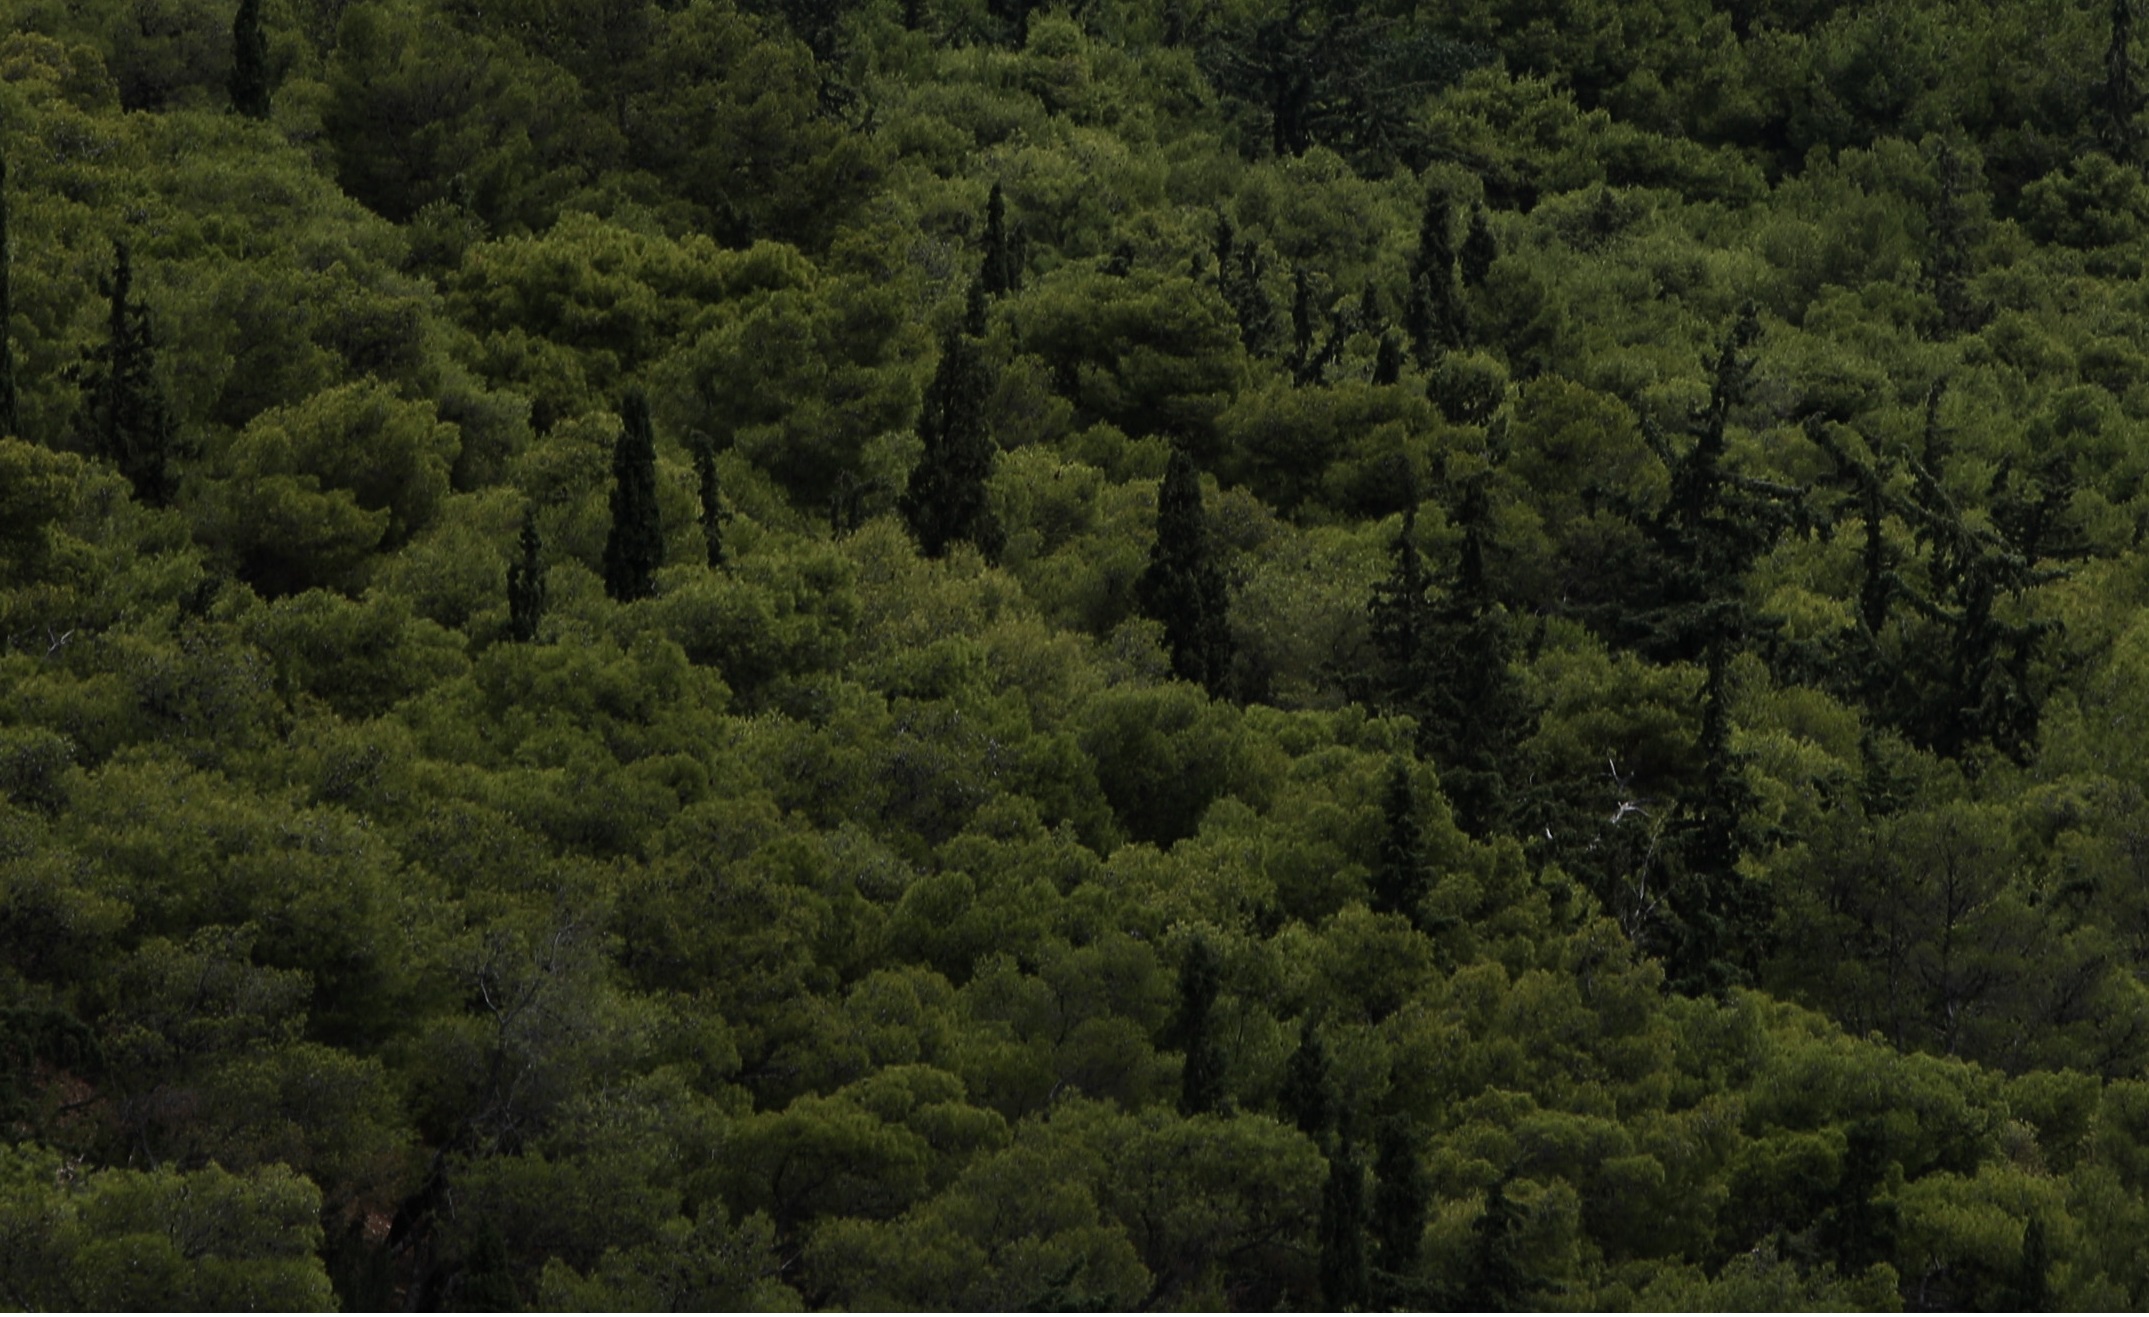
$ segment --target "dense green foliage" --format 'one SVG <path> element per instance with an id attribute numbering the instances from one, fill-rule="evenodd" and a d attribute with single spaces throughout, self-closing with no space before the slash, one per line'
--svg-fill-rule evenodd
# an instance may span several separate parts
<path id="1" fill-rule="evenodd" d="M 996 0 L 0 1 L 0 1302 L 19 1307 L 792 1308 L 2142 1308 L 2149 1298 L 2149 250 L 2142 81 L 2131 0 L 1887 0 L 1019 3 Z"/>

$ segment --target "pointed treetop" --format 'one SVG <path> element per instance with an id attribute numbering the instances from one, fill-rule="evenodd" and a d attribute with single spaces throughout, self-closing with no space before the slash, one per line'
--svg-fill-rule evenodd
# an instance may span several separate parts
<path id="1" fill-rule="evenodd" d="M 257 120 L 268 119 L 271 113 L 269 55 L 263 26 L 260 0 L 240 0 L 232 28 L 233 63 L 227 84 L 232 109 L 240 115 Z"/>
<path id="2" fill-rule="evenodd" d="M 627 393 L 622 404 L 622 429 L 614 448 L 611 502 L 612 523 L 603 558 L 606 592 L 614 601 L 627 602 L 648 597 L 655 591 L 655 573 L 662 563 L 664 547 L 656 485 L 654 440 L 647 398 L 639 389 Z"/>

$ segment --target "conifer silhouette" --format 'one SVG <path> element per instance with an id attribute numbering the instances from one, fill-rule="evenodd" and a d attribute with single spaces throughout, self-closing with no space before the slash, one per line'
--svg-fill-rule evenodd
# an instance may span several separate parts
<path id="1" fill-rule="evenodd" d="M 1137 582 L 1137 598 L 1144 614 L 1164 623 L 1173 674 L 1201 685 L 1213 695 L 1222 695 L 1227 683 L 1234 649 L 1227 618 L 1228 590 L 1215 556 L 1203 505 L 1199 475 L 1183 446 L 1174 445 L 1158 495 L 1157 536 L 1147 567 Z"/>
<path id="2" fill-rule="evenodd" d="M 1006 537 L 989 505 L 986 486 L 999 452 L 985 417 L 992 382 L 978 342 L 966 332 L 952 331 L 943 338 L 941 358 L 926 393 L 918 431 L 925 446 L 898 507 L 926 557 L 940 558 L 956 540 L 969 540 L 990 560 L 996 559 Z"/>
<path id="3" fill-rule="evenodd" d="M 78 422 L 79 437 L 89 451 L 109 461 L 128 479 L 139 501 L 157 507 L 168 505 L 177 484 L 171 466 L 175 456 L 175 433 L 155 371 L 155 337 L 149 310 L 134 298 L 131 253 L 125 241 L 115 244 L 114 269 L 102 286 L 109 299 L 107 341 L 89 352 L 72 374 L 82 388 L 84 403 Z"/>
<path id="4" fill-rule="evenodd" d="M 251 119 L 266 119 L 271 115 L 270 78 L 267 43 L 262 24 L 261 0 L 240 0 L 232 28 L 233 63 L 227 84 L 232 110 Z"/>
<path id="5" fill-rule="evenodd" d="M 509 565 L 507 585 L 510 613 L 510 635 L 518 643 L 530 643 L 536 639 L 546 602 L 546 589 L 541 558 L 542 541 L 537 528 L 534 509 L 525 512 L 520 538 L 520 560 Z"/>
<path id="6" fill-rule="evenodd" d="M 7 189 L 7 168 L 4 156 L 0 156 L 0 436 L 20 436 L 20 427 L 14 354 L 9 329 L 12 322 L 12 267 L 9 228 L 9 203 Z"/>
<path id="7" fill-rule="evenodd" d="M 654 439 L 646 397 L 638 390 L 627 393 L 622 406 L 623 426 L 614 448 L 610 531 L 603 557 L 604 579 L 607 595 L 620 603 L 645 598 L 654 593 L 654 576 L 663 559 L 663 542 L 656 486 Z"/>

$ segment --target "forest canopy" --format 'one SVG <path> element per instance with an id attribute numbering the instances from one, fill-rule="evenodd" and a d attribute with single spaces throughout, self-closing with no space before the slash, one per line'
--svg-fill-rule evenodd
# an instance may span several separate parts
<path id="1" fill-rule="evenodd" d="M 2133 1 L 1079 0 L 0 0 L 0 1304 L 31 1309 L 2139 1309 L 2149 1302 L 2149 445 L 2149 79 Z"/>

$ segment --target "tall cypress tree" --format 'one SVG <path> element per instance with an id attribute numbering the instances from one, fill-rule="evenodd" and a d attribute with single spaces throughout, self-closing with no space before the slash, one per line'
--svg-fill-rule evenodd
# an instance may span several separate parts
<path id="1" fill-rule="evenodd" d="M 541 558 L 542 541 L 537 528 L 535 512 L 526 510 L 520 537 L 521 561 L 509 564 L 507 581 L 510 615 L 510 634 L 517 643 L 529 643 L 535 641 L 546 603 L 546 588 Z"/>
<path id="2" fill-rule="evenodd" d="M 1521 1258 L 1516 1238 L 1521 1222 L 1520 1214 L 1507 1194 L 1507 1180 L 1502 1180 L 1489 1189 L 1484 1206 L 1471 1228 L 1471 1243 L 1459 1307 L 1469 1311 L 1521 1311 L 1533 1285 Z"/>
<path id="3" fill-rule="evenodd" d="M 1290 364 L 1295 382 L 1305 384 L 1309 365 L 1314 359 L 1315 318 L 1311 280 L 1304 268 L 1293 268 L 1293 298 L 1291 310 L 1292 332 L 1292 354 Z"/>
<path id="4" fill-rule="evenodd" d="M 1239 243 L 1229 217 L 1219 211 L 1213 244 L 1217 263 L 1217 287 L 1227 305 L 1231 307 L 1240 330 L 1241 340 L 1249 354 L 1266 355 L 1273 349 L 1278 332 L 1277 311 L 1266 287 L 1266 263 L 1257 245 Z"/>
<path id="5" fill-rule="evenodd" d="M 1521 745 L 1531 729 L 1533 714 L 1521 683 L 1511 666 L 1519 646 L 1512 617 L 1494 596 L 1485 564 L 1493 517 L 1485 478 L 1468 480 L 1453 515 L 1464 531 L 1455 566 L 1443 575 L 1441 600 L 1427 608 L 1410 707 L 1418 717 L 1417 751 L 1435 763 L 1460 827 L 1482 837 L 1506 824 L 1515 806 L 1512 788 L 1520 776 Z"/>
<path id="6" fill-rule="evenodd" d="M 1224 1058 L 1211 1015 L 1220 989 L 1221 969 L 1217 954 L 1204 938 L 1195 937 L 1180 968 L 1178 987 L 1179 1001 L 1173 1031 L 1185 1054 L 1179 1109 L 1184 1116 L 1218 1112 L 1224 1101 L 1223 1071 Z"/>
<path id="7" fill-rule="evenodd" d="M 943 340 L 941 357 L 926 393 L 919 431 L 925 447 L 898 505 L 926 557 L 940 558 L 955 540 L 968 540 L 990 560 L 997 557 L 1006 537 L 989 505 L 986 487 L 999 451 L 987 423 L 986 410 L 992 382 L 978 342 L 965 332 L 951 331 Z"/>
<path id="8" fill-rule="evenodd" d="M 11 255 L 6 163 L 4 155 L 0 155 L 0 435 L 20 437 L 16 374 L 10 329 L 12 322 Z"/>
<path id="9" fill-rule="evenodd" d="M 227 84 L 232 109 L 239 114 L 254 119 L 267 119 L 271 114 L 270 77 L 267 43 L 263 28 L 260 0 L 240 0 L 233 25 L 233 64 Z"/>
<path id="10" fill-rule="evenodd" d="M 2021 1252 L 2003 1298 L 2002 1307 L 2021 1312 L 2044 1312 L 2051 1310 L 2053 1299 L 2050 1286 L 2050 1251 L 2042 1216 L 2032 1215 L 2026 1224 Z"/>
<path id="11" fill-rule="evenodd" d="M 1444 187 L 1436 184 L 1429 189 L 1421 223 L 1418 246 L 1410 268 L 1406 302 L 1406 329 L 1411 339 L 1414 356 L 1421 366 L 1430 365 L 1443 350 L 1462 347 L 1467 336 L 1467 317 L 1463 308 L 1456 275 L 1457 255 L 1452 236 L 1453 203 Z"/>
<path id="12" fill-rule="evenodd" d="M 1973 270 L 1973 245 L 1980 218 L 1981 169 L 1973 151 L 1944 136 L 1939 142 L 1932 166 L 1939 193 L 1928 215 L 1931 238 L 1929 257 L 1935 297 L 1941 312 L 1943 329 L 1952 337 L 1976 331 L 1985 319 L 1985 307 L 1971 294 L 1969 280 Z"/>
<path id="13" fill-rule="evenodd" d="M 1432 624 L 1429 594 L 1431 578 L 1416 543 L 1417 500 L 1408 488 L 1400 530 L 1391 545 L 1391 571 L 1374 589 L 1367 607 L 1372 638 L 1382 666 L 1372 681 L 1376 701 L 1390 712 L 1415 712 L 1421 680 L 1424 649 Z"/>
<path id="14" fill-rule="evenodd" d="M 1375 912 L 1401 914 L 1422 929 L 1424 916 L 1419 908 L 1427 893 L 1426 875 L 1413 778 L 1409 762 L 1398 755 L 1391 760 L 1383 791 L 1384 829 L 1378 860 L 1371 884 L 1372 906 Z"/>
<path id="15" fill-rule="evenodd" d="M 1738 755 L 1732 750 L 1727 668 L 1734 640 L 1720 633 L 1706 652 L 1700 748 L 1703 760 L 1703 780 L 1691 814 L 1678 831 L 1673 848 L 1683 873 L 1671 899 L 1677 925 L 1667 976 L 1674 989 L 1695 996 L 1715 996 L 1751 978 L 1772 913 L 1759 889 L 1737 870 L 1737 861 L 1751 840 L 1754 801 Z"/>
<path id="16" fill-rule="evenodd" d="M 2134 0 L 2111 0 L 2106 72 L 2098 125 L 2100 142 L 2114 159 L 2124 164 L 2134 163 L 2139 143 L 2134 118 L 2142 105 L 2132 47 L 2132 36 Z"/>
<path id="17" fill-rule="evenodd" d="M 1339 1137 L 1337 1149 L 1328 1160 L 1328 1176 L 1325 1183 L 1318 1226 L 1319 1251 L 1318 1272 L 1324 1302 L 1335 1311 L 1363 1310 L 1369 1298 L 1364 1180 L 1364 1170 L 1347 1130 Z"/>
<path id="18" fill-rule="evenodd" d="M 1390 386 L 1399 382 L 1403 359 L 1402 342 L 1392 330 L 1381 334 L 1371 380 L 1376 386 Z"/>
<path id="19" fill-rule="evenodd" d="M 627 393 L 622 406 L 622 430 L 616 442 L 613 458 L 614 483 L 610 498 L 611 526 L 603 558 L 605 588 L 608 596 L 621 603 L 648 597 L 654 592 L 654 575 L 662 561 L 664 548 L 657 494 L 653 432 L 646 396 L 638 390 Z"/>
<path id="20" fill-rule="evenodd" d="M 1284 1080 L 1279 1097 L 1281 1108 L 1297 1128 L 1324 1147 L 1337 1119 L 1327 1054 L 1314 1016 L 1309 1012 L 1303 1021 L 1300 1042 L 1286 1064 Z"/>
<path id="21" fill-rule="evenodd" d="M 708 565 L 713 568 L 722 568 L 726 562 L 723 538 L 723 525 L 730 515 L 723 503 L 713 441 L 698 432 L 694 437 L 694 458 L 699 492 L 700 512 L 699 523 L 703 531 Z"/>
<path id="22" fill-rule="evenodd" d="M 1376 1133 L 1375 1186 L 1370 1219 L 1376 1296 L 1385 1307 L 1425 1307 L 1416 1301 L 1411 1280 L 1419 1264 L 1432 1195 L 1430 1182 L 1422 1165 L 1412 1127 L 1406 1118 L 1398 1116 L 1382 1121 Z"/>
<path id="23" fill-rule="evenodd" d="M 1157 536 L 1146 568 L 1136 584 L 1137 600 L 1145 615 L 1163 622 L 1174 675 L 1201 684 L 1214 696 L 1226 690 L 1234 647 L 1228 625 L 1228 590 L 1221 570 L 1216 562 L 1196 468 L 1182 445 L 1174 444 L 1158 497 Z"/>
<path id="24" fill-rule="evenodd" d="M 1464 241 L 1459 252 L 1459 265 L 1464 283 L 1471 287 L 1482 287 L 1493 264 L 1500 254 L 1498 242 L 1483 206 L 1473 205 Z"/>
<path id="25" fill-rule="evenodd" d="M 989 194 L 984 230 L 985 247 L 979 281 L 987 297 L 996 297 L 1019 290 L 1021 275 L 1018 239 L 1008 224 L 1004 194 L 1001 184 L 995 181 Z"/>
<path id="26" fill-rule="evenodd" d="M 167 506 L 173 493 L 174 430 L 155 372 L 154 332 L 149 310 L 133 297 L 131 255 L 126 242 L 116 243 L 113 274 L 102 285 L 109 298 L 107 342 L 90 351 L 72 374 L 82 388 L 85 403 L 77 424 L 80 441 L 94 454 L 112 462 L 129 481 L 138 500 L 152 506 Z"/>

